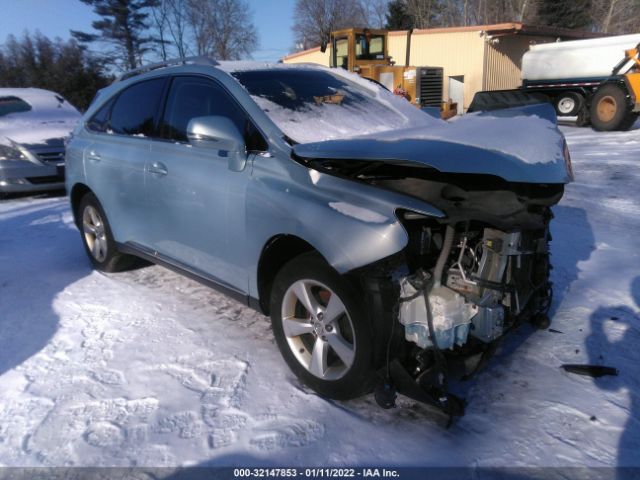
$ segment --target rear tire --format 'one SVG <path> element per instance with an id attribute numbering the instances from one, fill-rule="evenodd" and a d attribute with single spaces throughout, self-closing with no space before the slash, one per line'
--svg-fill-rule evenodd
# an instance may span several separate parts
<path id="1" fill-rule="evenodd" d="M 86 252 L 95 269 L 106 272 L 114 272 L 127 270 L 136 264 L 136 258 L 128 255 L 121 254 L 118 250 L 106 215 L 100 203 L 93 193 L 86 193 L 82 198 L 79 204 L 77 213 L 78 225 Z"/>
<path id="2" fill-rule="evenodd" d="M 591 102 L 590 111 L 591 124 L 595 130 L 604 131 L 610 131 L 617 130 L 624 126 L 625 121 L 630 113 L 627 96 L 623 89 L 617 85 L 613 84 L 606 84 L 598 89 L 594 95 Z"/>
<path id="3" fill-rule="evenodd" d="M 272 325 L 276 341 L 281 353 L 289 367 L 302 382 L 324 397 L 342 400 L 358 397 L 372 390 L 375 378 L 373 355 L 375 349 L 373 328 L 366 314 L 361 295 L 355 286 L 334 270 L 316 253 L 305 253 L 295 258 L 285 265 L 276 276 L 273 286 L 270 306 Z"/>
<path id="4" fill-rule="evenodd" d="M 583 105 L 583 106 L 579 112 L 578 111 L 576 122 L 576 126 L 580 127 L 584 127 L 589 125 L 590 123 L 590 115 L 586 105 Z"/>
<path id="5" fill-rule="evenodd" d="M 582 95 L 574 92 L 564 92 L 554 99 L 554 106 L 558 116 L 577 116 L 584 104 L 584 99 Z"/>

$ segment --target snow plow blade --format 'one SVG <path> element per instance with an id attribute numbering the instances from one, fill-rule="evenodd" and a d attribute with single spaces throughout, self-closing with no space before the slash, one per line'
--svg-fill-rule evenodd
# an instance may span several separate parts
<path id="1" fill-rule="evenodd" d="M 548 96 L 540 93 L 526 92 L 519 89 L 511 90 L 481 91 L 476 93 L 467 111 L 468 113 L 508 109 L 539 104 L 550 103 Z"/>

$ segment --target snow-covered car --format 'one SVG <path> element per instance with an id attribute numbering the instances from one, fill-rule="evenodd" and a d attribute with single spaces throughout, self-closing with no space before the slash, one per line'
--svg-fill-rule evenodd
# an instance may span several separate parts
<path id="1" fill-rule="evenodd" d="M 95 268 L 110 272 L 128 267 L 137 256 L 175 270 L 214 287 L 271 316 L 274 335 L 284 359 L 301 381 L 322 395 L 337 399 L 352 398 L 376 388 L 378 403 L 390 407 L 395 390 L 454 414 L 462 414 L 462 402 L 447 391 L 448 371 L 472 372 L 492 351 L 497 339 L 525 320 L 545 324 L 551 297 L 548 248 L 551 207 L 559 201 L 572 175 L 568 151 L 549 104 L 466 116 L 448 124 L 432 117 L 376 85 L 348 72 L 320 67 L 207 61 L 201 59 L 177 65 L 160 64 L 127 75 L 100 93 L 76 129 L 67 149 L 67 190 L 86 251 Z"/>
<path id="2" fill-rule="evenodd" d="M 75 127 L 81 116 L 77 109 L 61 96 L 51 91 L 33 88 L 0 88 L 0 193 L 31 192 L 64 188 L 64 171 L 65 153 L 64 140 Z"/>

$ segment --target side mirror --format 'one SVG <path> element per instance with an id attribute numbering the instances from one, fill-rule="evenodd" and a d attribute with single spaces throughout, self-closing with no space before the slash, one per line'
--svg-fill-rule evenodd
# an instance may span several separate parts
<path id="1" fill-rule="evenodd" d="M 245 148 L 243 135 L 241 134 L 236 126 L 229 118 L 220 116 L 204 116 L 191 119 L 187 126 L 187 137 L 193 146 L 205 147 L 230 152 L 243 152 Z"/>

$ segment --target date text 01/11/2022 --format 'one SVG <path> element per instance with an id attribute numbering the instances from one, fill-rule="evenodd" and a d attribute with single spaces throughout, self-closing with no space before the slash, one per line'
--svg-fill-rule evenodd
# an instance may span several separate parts
<path id="1" fill-rule="evenodd" d="M 358 469 L 350 468 L 307 468 L 303 469 L 291 468 L 242 468 L 233 470 L 233 478 L 244 478 L 259 477 L 263 478 L 286 477 L 331 478 L 379 477 L 390 478 L 395 478 L 399 477 L 399 472 L 393 469 L 379 468 L 362 468 Z"/>

